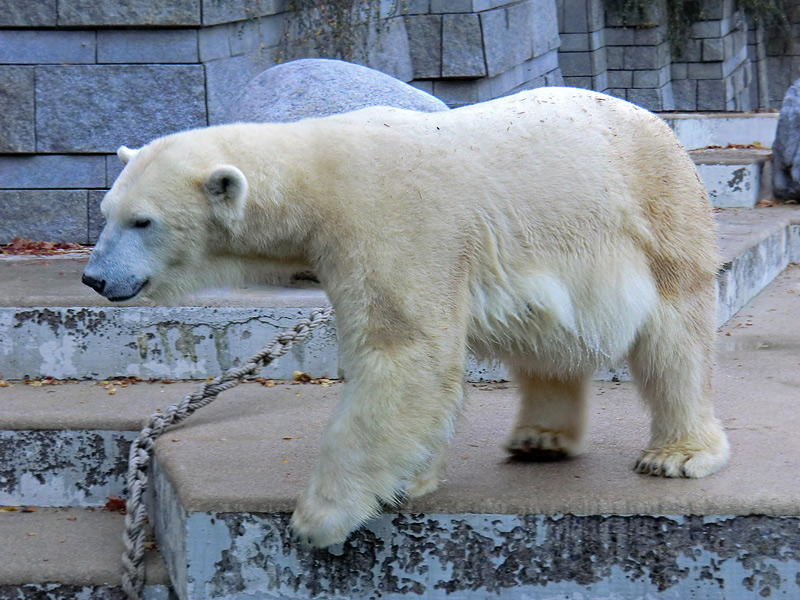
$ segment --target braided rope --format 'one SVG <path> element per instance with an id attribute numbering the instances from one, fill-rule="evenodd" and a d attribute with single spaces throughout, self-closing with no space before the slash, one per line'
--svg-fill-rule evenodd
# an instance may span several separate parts
<path id="1" fill-rule="evenodd" d="M 313 310 L 308 319 L 302 319 L 293 327 L 285 330 L 276 336 L 269 344 L 240 367 L 227 370 L 223 375 L 204 383 L 193 393 L 187 394 L 181 402 L 169 406 L 163 413 L 154 413 L 130 448 L 127 478 L 128 492 L 123 540 L 125 551 L 122 557 L 123 569 L 122 586 L 129 600 L 141 600 L 145 577 L 144 551 L 146 510 L 142 499 L 148 483 L 148 471 L 152 450 L 156 439 L 170 427 L 179 423 L 199 409 L 211 403 L 221 392 L 239 385 L 245 376 L 255 373 L 275 359 L 287 353 L 296 343 L 304 341 L 315 327 L 326 322 L 332 314 L 331 308 Z"/>

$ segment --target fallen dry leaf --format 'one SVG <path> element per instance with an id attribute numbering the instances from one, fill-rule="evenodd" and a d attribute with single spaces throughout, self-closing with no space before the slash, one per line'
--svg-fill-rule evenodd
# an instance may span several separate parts
<path id="1" fill-rule="evenodd" d="M 758 207 L 771 207 L 778 206 L 778 202 L 768 199 L 761 199 L 756 202 L 755 206 Z"/>
<path id="2" fill-rule="evenodd" d="M 111 494 L 108 496 L 108 500 L 104 507 L 108 511 L 118 512 L 125 515 L 126 507 L 126 500 L 117 496 Z"/>
<path id="3" fill-rule="evenodd" d="M 312 378 L 306 373 L 301 371 L 293 371 L 293 380 L 297 382 L 306 383 L 311 382 Z"/>
<path id="4" fill-rule="evenodd" d="M 61 254 L 72 251 L 80 251 L 89 252 L 91 249 L 76 243 L 66 243 L 37 241 L 19 237 L 15 237 L 10 243 L 4 246 L 0 246 L 0 252 L 7 255 L 48 255 Z"/>

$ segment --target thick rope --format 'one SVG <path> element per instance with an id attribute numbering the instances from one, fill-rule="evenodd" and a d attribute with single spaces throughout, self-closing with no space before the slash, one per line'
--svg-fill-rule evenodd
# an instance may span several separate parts
<path id="1" fill-rule="evenodd" d="M 230 369 L 220 376 L 204 383 L 193 393 L 188 394 L 181 402 L 171 405 L 163 412 L 154 414 L 131 446 L 130 451 L 127 477 L 128 493 L 123 540 L 125 551 L 122 557 L 123 569 L 122 586 L 129 600 L 141 600 L 145 577 L 144 551 L 146 514 L 143 498 L 148 482 L 148 471 L 152 450 L 156 439 L 170 427 L 183 421 L 197 410 L 211 403 L 221 392 L 239 385 L 245 377 L 256 373 L 275 359 L 285 354 L 297 343 L 304 341 L 314 328 L 326 322 L 331 316 L 332 308 L 313 310 L 308 319 L 301 320 L 293 327 L 277 335 L 272 342 L 240 367 Z"/>

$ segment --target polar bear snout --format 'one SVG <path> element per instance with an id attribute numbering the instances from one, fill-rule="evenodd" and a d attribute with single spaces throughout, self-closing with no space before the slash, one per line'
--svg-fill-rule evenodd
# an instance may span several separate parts
<path id="1" fill-rule="evenodd" d="M 135 233 L 121 233 L 112 225 L 108 225 L 102 233 L 95 249 L 92 253 L 83 273 L 82 282 L 110 301 L 119 302 L 132 299 L 140 294 L 150 280 L 150 261 L 143 251 L 143 244 Z"/>
<path id="2" fill-rule="evenodd" d="M 113 277 L 104 276 L 90 260 L 86 268 L 82 277 L 82 283 L 90 287 L 111 301 L 115 302 L 119 302 L 132 299 L 140 293 L 148 282 L 147 278 L 134 275 L 125 275 Z"/>
<path id="3" fill-rule="evenodd" d="M 84 274 L 82 277 L 82 283 L 90 287 L 100 294 L 102 295 L 106 284 L 105 280 L 99 280 L 92 277 L 88 275 Z"/>

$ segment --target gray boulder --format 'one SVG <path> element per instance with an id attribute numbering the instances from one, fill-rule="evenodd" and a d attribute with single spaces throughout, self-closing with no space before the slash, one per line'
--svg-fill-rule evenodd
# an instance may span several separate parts
<path id="1" fill-rule="evenodd" d="M 301 59 L 272 67 L 262 72 L 250 81 L 229 110 L 227 122 L 288 122 L 310 117 L 317 117 L 346 112 L 372 106 L 389 106 L 425 112 L 448 110 L 447 105 L 433 96 L 379 71 L 362 66 L 338 60 L 324 59 Z"/>
<path id="2" fill-rule="evenodd" d="M 773 192 L 775 197 L 782 200 L 800 200 L 800 77 L 789 88 L 784 98 L 782 109 L 780 113 L 775 140 L 773 144 Z"/>

